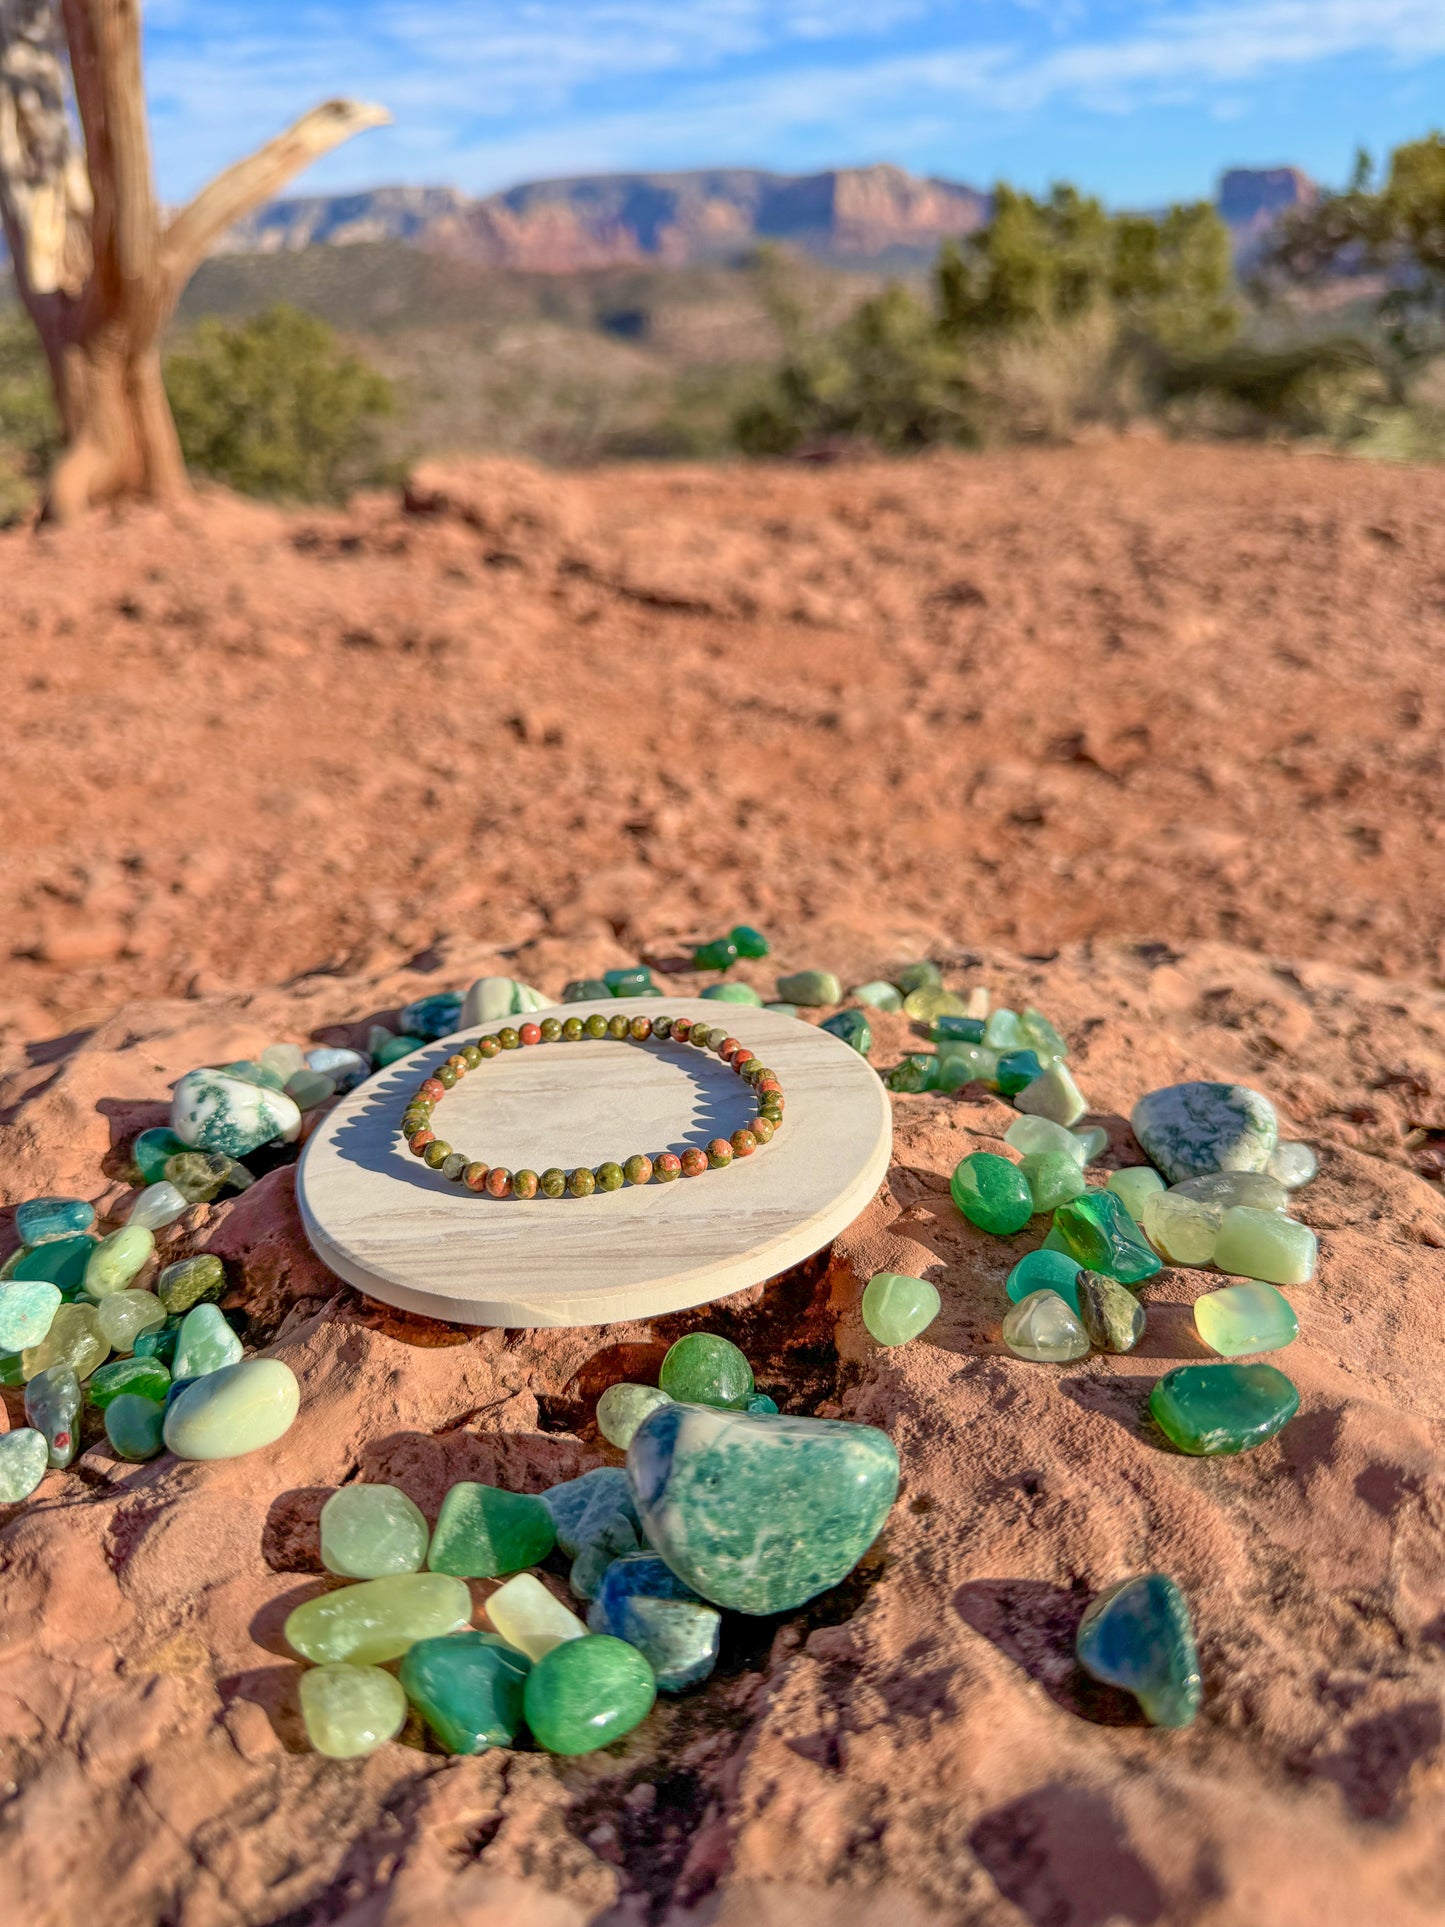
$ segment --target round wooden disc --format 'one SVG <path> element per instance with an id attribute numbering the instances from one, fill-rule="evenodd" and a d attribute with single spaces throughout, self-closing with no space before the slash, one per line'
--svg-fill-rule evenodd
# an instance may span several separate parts
<path id="1" fill-rule="evenodd" d="M 754 1155 L 701 1177 L 577 1198 L 495 1199 L 447 1181 L 408 1153 L 398 1129 L 405 1096 L 476 1029 L 428 1045 L 374 1077 L 337 1105 L 306 1145 L 298 1172 L 298 1200 L 309 1240 L 327 1266 L 365 1293 L 410 1312 L 469 1324 L 516 1327 L 588 1325 L 651 1316 L 703 1304 L 769 1278 L 822 1248 L 863 1210 L 887 1172 L 891 1143 L 891 1109 L 886 1089 L 866 1061 L 840 1040 L 808 1023 L 764 1010 L 689 997 L 572 1004 L 545 1014 L 671 1014 L 725 1025 L 778 1073 L 787 1098 L 785 1127 Z M 702 1144 L 744 1126 L 756 1109 L 748 1087 L 715 1056 L 692 1046 L 593 1041 L 548 1044 L 501 1054 L 459 1083 L 438 1110 L 439 1134 L 474 1158 L 514 1169 L 577 1166 Z"/>

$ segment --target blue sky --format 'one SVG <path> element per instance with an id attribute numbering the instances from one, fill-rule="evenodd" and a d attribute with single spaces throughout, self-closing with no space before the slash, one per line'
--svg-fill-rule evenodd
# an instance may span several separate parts
<path id="1" fill-rule="evenodd" d="M 297 192 L 396 182 L 455 184 L 478 194 L 522 180 L 603 171 L 753 164 L 790 172 L 882 160 L 984 187 L 1000 177 L 1031 189 L 1067 177 L 1117 203 L 1146 205 L 1208 193 L 1222 166 L 1296 163 L 1327 183 L 1343 180 L 1359 142 L 1379 152 L 1445 121 L 1445 0 L 516 0 L 340 0 L 147 0 L 147 66 L 161 194 L 175 201 L 314 101 L 339 92 L 379 101 L 395 114 L 395 126 L 363 136 L 300 178 Z"/>

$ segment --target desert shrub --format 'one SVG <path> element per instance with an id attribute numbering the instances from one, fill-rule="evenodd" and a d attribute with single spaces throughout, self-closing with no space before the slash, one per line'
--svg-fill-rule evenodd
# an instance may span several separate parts
<path id="1" fill-rule="evenodd" d="M 328 324 L 289 307 L 276 306 L 242 323 L 202 320 L 165 361 L 166 384 L 187 464 L 245 493 L 278 499 L 333 500 L 374 473 L 377 423 L 395 407 L 391 383 L 343 347 Z"/>
<path id="2" fill-rule="evenodd" d="M 32 507 L 37 497 L 38 485 L 58 447 L 59 435 L 48 370 L 38 337 L 19 306 L 0 306 L 0 525 L 14 520 Z"/>
<path id="3" fill-rule="evenodd" d="M 1367 341 L 1340 336 L 1268 348 L 1240 343 L 1214 356 L 1167 358 L 1154 369 L 1153 383 L 1169 420 L 1196 426 L 1208 422 L 1213 432 L 1250 434 L 1271 433 L 1322 437 L 1343 444 L 1370 429 L 1391 398 L 1390 384 L 1378 353 Z"/>

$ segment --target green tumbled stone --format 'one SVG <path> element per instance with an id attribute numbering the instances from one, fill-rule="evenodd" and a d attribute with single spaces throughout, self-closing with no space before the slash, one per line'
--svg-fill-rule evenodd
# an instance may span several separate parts
<path id="1" fill-rule="evenodd" d="M 175 1222 L 190 1208 L 185 1197 L 168 1181 L 164 1179 L 149 1186 L 136 1197 L 127 1216 L 127 1224 L 156 1230 Z"/>
<path id="2" fill-rule="evenodd" d="M 1063 1297 L 1052 1289 L 1037 1289 L 1012 1305 L 1003 1320 L 1001 1335 L 1006 1346 L 1017 1356 L 1033 1362 L 1064 1363 L 1086 1356 L 1091 1348 L 1080 1319 Z"/>
<path id="3" fill-rule="evenodd" d="M 1017 1303 L 1036 1291 L 1051 1290 L 1063 1298 L 1076 1315 L 1080 1312 L 1077 1284 L 1081 1269 L 1078 1261 L 1065 1252 L 1056 1249 L 1042 1248 L 1025 1255 L 1011 1270 L 1006 1281 L 1006 1291 L 1010 1300 Z"/>
<path id="4" fill-rule="evenodd" d="M 770 946 L 767 938 L 754 927 L 743 924 L 732 926 L 729 937 L 739 957 L 754 960 L 765 958 L 770 954 Z"/>
<path id="5" fill-rule="evenodd" d="M 966 1015 L 965 1001 L 955 993 L 936 986 L 928 986 L 909 991 L 903 1000 L 904 1012 L 922 1026 L 929 1027 L 943 1015 Z"/>
<path id="6" fill-rule="evenodd" d="M 147 1265 L 155 1250 L 154 1234 L 148 1227 L 127 1224 L 95 1245 L 87 1259 L 83 1277 L 83 1290 L 88 1297 L 97 1301 L 124 1291 Z"/>
<path id="7" fill-rule="evenodd" d="M 84 1381 L 107 1356 L 110 1347 L 101 1334 L 95 1306 L 85 1303 L 62 1303 L 55 1312 L 46 1336 L 35 1345 L 25 1348 L 21 1353 L 23 1373 L 27 1381 L 38 1373 L 58 1364 L 69 1364 Z"/>
<path id="8" fill-rule="evenodd" d="M 1146 1322 L 1145 1308 L 1131 1291 L 1111 1277 L 1085 1269 L 1079 1273 L 1077 1284 L 1081 1322 L 1090 1341 L 1095 1347 L 1111 1353 L 1122 1354 L 1131 1351 L 1143 1336 Z"/>
<path id="9" fill-rule="evenodd" d="M 1099 1595 L 1086 1610 L 1076 1633 L 1076 1654 L 1081 1666 L 1097 1680 L 1133 1692 L 1150 1724 L 1172 1728 L 1187 1727 L 1197 1715 L 1203 1694 L 1194 1635 L 1188 1607 L 1175 1581 L 1155 1571 L 1122 1581 Z"/>
<path id="10" fill-rule="evenodd" d="M 1318 1172 L 1318 1158 L 1314 1150 L 1309 1144 L 1299 1141 L 1280 1141 L 1265 1167 L 1268 1175 L 1274 1178 L 1288 1190 L 1293 1190 L 1311 1182 Z"/>
<path id="11" fill-rule="evenodd" d="M 896 972 L 894 981 L 905 996 L 919 990 L 943 987 L 943 979 L 940 967 L 931 960 L 921 960 L 903 966 Z"/>
<path id="12" fill-rule="evenodd" d="M 1033 1049 L 1043 1062 L 1066 1057 L 1069 1050 L 1065 1038 L 1045 1015 L 1035 1007 L 1026 1006 L 1020 1014 L 1019 1024 L 1026 1046 Z"/>
<path id="13" fill-rule="evenodd" d="M 200 1304 L 187 1312 L 181 1323 L 172 1366 L 175 1379 L 199 1379 L 236 1364 L 243 1357 L 243 1347 L 240 1339 L 215 1304 Z"/>
<path id="14" fill-rule="evenodd" d="M 524 1709 L 527 1725 L 538 1744 L 551 1753 L 572 1756 L 590 1753 L 617 1740 L 640 1724 L 655 1703 L 656 1687 L 651 1667 L 638 1649 L 610 1635 L 588 1634 L 553 1647 L 532 1669 L 525 1680 Z"/>
<path id="15" fill-rule="evenodd" d="M 903 1005 L 903 995 L 895 985 L 884 980 L 873 980 L 847 990 L 849 1002 L 886 1012 L 900 1011 Z"/>
<path id="16" fill-rule="evenodd" d="M 128 1289 L 113 1293 L 100 1300 L 97 1311 L 99 1330 L 114 1352 L 125 1354 L 135 1351 L 140 1338 L 164 1325 L 166 1313 L 158 1297 L 146 1290 Z"/>
<path id="17" fill-rule="evenodd" d="M 1100 1126 L 1071 1129 L 1069 1133 L 1078 1147 L 1078 1155 L 1086 1166 L 1102 1155 L 1109 1145 L 1108 1133 Z"/>
<path id="18" fill-rule="evenodd" d="M 94 1207 L 87 1201 L 79 1198 L 45 1197 L 26 1200 L 16 1207 L 14 1222 L 16 1234 L 24 1246 L 33 1247 L 71 1238 L 90 1231 L 95 1221 Z"/>
<path id="19" fill-rule="evenodd" d="M 361 1484 L 344 1487 L 331 1495 L 322 1508 L 319 1523 L 321 1560 L 326 1569 L 343 1577 L 370 1579 L 420 1570 L 426 1558 L 430 1533 L 425 1515 L 404 1492 L 388 1484 Z"/>
<path id="20" fill-rule="evenodd" d="M 1025 1157 L 1061 1152 L 1074 1157 L 1082 1167 L 1085 1162 L 1084 1147 L 1070 1130 L 1043 1117 L 1021 1115 L 1011 1122 L 1004 1135 L 1004 1142 Z"/>
<path id="21" fill-rule="evenodd" d="M 168 1159 L 183 1152 L 186 1147 L 175 1133 L 163 1126 L 141 1132 L 131 1146 L 132 1166 L 141 1185 L 151 1185 L 164 1177 L 164 1166 Z"/>
<path id="22" fill-rule="evenodd" d="M 471 1595 L 462 1579 L 439 1573 L 421 1572 L 392 1575 L 333 1590 L 296 1606 L 285 1621 L 284 1638 L 296 1653 L 317 1663 L 342 1661 L 358 1664 L 378 1664 L 402 1655 L 416 1640 L 441 1636 L 468 1626 L 471 1615 Z"/>
<path id="23" fill-rule="evenodd" d="M 1088 1106 L 1070 1072 L 1063 1063 L 1055 1062 L 1044 1069 L 1041 1074 L 1016 1094 L 1013 1100 L 1017 1109 L 1028 1114 L 1038 1116 L 1067 1128 L 1076 1124 L 1087 1114 Z"/>
<path id="24" fill-rule="evenodd" d="M 277 1091 L 284 1089 L 285 1079 L 281 1072 L 256 1060 L 245 1059 L 230 1061 L 215 1067 L 224 1074 Z M 178 1139 L 176 1148 L 181 1150 L 185 1148 Z"/>
<path id="25" fill-rule="evenodd" d="M 603 979 L 608 993 L 615 997 L 629 997 L 644 993 L 655 987 L 650 969 L 644 966 L 633 966 L 605 971 Z"/>
<path id="26" fill-rule="evenodd" d="M 179 1336 L 180 1319 L 144 1330 L 134 1341 L 132 1349 L 136 1356 L 156 1357 L 169 1368 L 173 1363 Z"/>
<path id="27" fill-rule="evenodd" d="M 1226 1209 L 1241 1205 L 1267 1211 L 1284 1211 L 1288 1204 L 1288 1190 L 1278 1180 L 1263 1172 L 1222 1171 L 1183 1181 L 1171 1188 L 1173 1196 L 1190 1198 Z"/>
<path id="28" fill-rule="evenodd" d="M 1278 1142 L 1278 1119 L 1271 1102 L 1261 1094 L 1243 1086 L 1201 1080 L 1165 1087 L 1146 1094 L 1134 1106 L 1131 1121 L 1136 1137 L 1146 1154 L 1171 1183 L 1223 1170 L 1263 1171 Z"/>
<path id="29" fill-rule="evenodd" d="M 222 1153 L 191 1150 L 184 1150 L 167 1161 L 163 1175 L 190 1204 L 213 1201 L 230 1181 L 232 1170 L 245 1170 L 235 1159 Z"/>
<path id="30" fill-rule="evenodd" d="M 158 1360 L 132 1357 L 112 1361 L 98 1368 L 91 1376 L 87 1388 L 90 1399 L 99 1410 L 104 1411 L 115 1398 L 123 1394 L 144 1397 L 163 1407 L 171 1381 L 171 1373 Z"/>
<path id="31" fill-rule="evenodd" d="M 689 1334 L 675 1342 L 666 1354 L 659 1375 L 659 1385 L 670 1399 L 740 1410 L 754 1389 L 754 1376 L 748 1360 L 738 1347 L 717 1334 L 699 1332 Z"/>
<path id="32" fill-rule="evenodd" d="M 398 1017 L 401 1032 L 431 1041 L 448 1035 L 460 1027 L 464 1000 L 463 993 L 452 991 L 438 991 L 414 1000 L 401 1008 Z M 298 1051 L 277 1062 L 286 1077 L 305 1066 L 304 1054 Z M 272 1054 L 263 1052 L 263 1062 Z"/>
<path id="33" fill-rule="evenodd" d="M 300 1685 L 300 1705 L 307 1734 L 314 1749 L 328 1758 L 347 1759 L 366 1756 L 397 1735 L 406 1720 L 407 1695 L 396 1678 L 377 1666 L 352 1664 L 322 1664 L 302 1674 Z"/>
<path id="34" fill-rule="evenodd" d="M 24 1405 L 26 1420 L 46 1438 L 49 1465 L 63 1468 L 73 1462 L 79 1450 L 79 1427 L 77 1422 L 83 1395 L 79 1380 L 72 1368 L 66 1365 L 55 1365 L 31 1379 L 26 1388 Z"/>
<path id="35" fill-rule="evenodd" d="M 985 1019 L 983 1041 L 989 1047 L 1004 1053 L 1012 1053 L 1026 1048 L 1026 1041 L 1017 1013 L 1006 1007 L 997 1007 Z"/>
<path id="36" fill-rule="evenodd" d="M 1109 1174 L 1105 1188 L 1119 1198 L 1131 1215 L 1148 1234 L 1144 1213 L 1147 1201 L 1165 1189 L 1161 1175 L 1149 1166 L 1135 1166 L 1113 1171 Z"/>
<path id="37" fill-rule="evenodd" d="M 289 1367 L 281 1360 L 261 1357 L 243 1360 L 194 1380 L 171 1404 L 165 1420 L 165 1443 L 178 1457 L 196 1460 L 228 1459 L 269 1445 L 281 1437 L 294 1420 L 299 1406 L 299 1384 Z"/>
<path id="38" fill-rule="evenodd" d="M 107 1438 L 118 1457 L 131 1462 L 142 1462 L 158 1457 L 164 1448 L 164 1408 L 150 1399 L 131 1394 L 121 1394 L 106 1407 L 104 1419 Z"/>
<path id="39" fill-rule="evenodd" d="M 701 994 L 705 999 L 752 1007 L 761 1007 L 763 1002 L 761 995 L 752 987 L 740 981 L 727 981 L 708 986 Z"/>
<path id="40" fill-rule="evenodd" d="M 550 1554 L 557 1540 L 552 1514 L 540 1498 L 473 1482 L 460 1482 L 450 1488 L 442 1502 L 427 1560 L 430 1571 L 465 1577 L 499 1577 L 537 1565 Z"/>
<path id="41" fill-rule="evenodd" d="M 951 1197 L 959 1210 L 971 1223 L 994 1235 L 1007 1236 L 1024 1229 L 1035 1208 L 1028 1182 L 1019 1166 L 997 1154 L 974 1151 L 955 1167 L 950 1184 Z"/>
<path id="42" fill-rule="evenodd" d="M 0 1385 L 15 1387 L 22 1386 L 25 1382 L 22 1353 L 3 1351 L 0 1355 Z"/>
<path id="43" fill-rule="evenodd" d="M 1055 1211 L 1053 1229 L 1083 1268 L 1110 1276 L 1126 1284 L 1140 1283 L 1162 1270 L 1161 1262 L 1118 1197 L 1108 1191 L 1090 1190 Z"/>
<path id="44" fill-rule="evenodd" d="M 306 1067 L 305 1053 L 300 1046 L 292 1043 L 273 1043 L 262 1050 L 259 1061 L 263 1069 L 280 1076 L 283 1081 Z M 415 1012 L 434 1004 L 445 1008 L 445 1015 L 449 1017 L 453 1008 L 460 1008 L 455 993 L 441 993 L 436 997 L 421 1000 L 402 1013 L 404 1020 L 409 1012 Z M 403 1027 L 424 1030 L 422 1023 L 408 1024 L 404 1022 Z M 443 1030 L 455 1027 L 452 1022 L 446 1022 Z"/>
<path id="45" fill-rule="evenodd" d="M 405 1695 L 445 1751 L 454 1755 L 475 1755 L 491 1747 L 510 1747 L 522 1723 L 525 1683 L 533 1662 L 495 1634 L 470 1629 L 415 1642 L 404 1655 L 398 1674 Z"/>
<path id="46" fill-rule="evenodd" d="M 48 1463 L 48 1444 L 42 1433 L 31 1428 L 18 1428 L 0 1436 L 0 1503 L 13 1504 L 23 1501 L 35 1491 L 45 1476 Z"/>
<path id="47" fill-rule="evenodd" d="M 730 938 L 719 938 L 695 947 L 692 960 L 693 968 L 697 970 L 728 970 L 739 956 L 737 947 Z"/>
<path id="48" fill-rule="evenodd" d="M 63 1237 L 27 1250 L 12 1272 L 12 1282 L 44 1281 L 53 1284 L 66 1297 L 73 1297 L 83 1289 L 86 1267 L 99 1242 L 96 1238 L 87 1235 Z"/>
<path id="49" fill-rule="evenodd" d="M 955 1042 L 945 1042 L 940 1048 L 927 1088 L 947 1092 L 959 1090 L 969 1083 L 977 1081 L 993 1087 L 999 1054 L 982 1047 Z"/>
<path id="50" fill-rule="evenodd" d="M 880 1344 L 889 1348 L 905 1344 L 925 1330 L 939 1314 L 941 1301 L 938 1291 L 930 1282 L 905 1274 L 882 1272 L 871 1277 L 862 1294 L 861 1311 L 866 1330 Z"/>
<path id="51" fill-rule="evenodd" d="M 45 1340 L 63 1301 L 59 1287 L 45 1280 L 21 1280 L 12 1278 L 0 1291 L 0 1347 L 9 1352 L 19 1352 L 39 1345 Z"/>
<path id="52" fill-rule="evenodd" d="M 1220 1270 L 1278 1285 L 1305 1284 L 1314 1274 L 1318 1241 L 1313 1230 L 1275 1211 L 1236 1206 L 1225 1211 L 1214 1249 L 1213 1261 Z"/>
<path id="53" fill-rule="evenodd" d="M 669 1401 L 669 1395 L 659 1387 L 621 1381 L 606 1388 L 598 1400 L 597 1421 L 599 1430 L 609 1443 L 625 1451 L 636 1429 L 652 1410 Z"/>
<path id="54" fill-rule="evenodd" d="M 930 1023 L 929 1032 L 931 1039 L 938 1043 L 953 1042 L 982 1045 L 984 1040 L 985 1025 L 984 1020 L 966 1015 L 942 1014 Z"/>
<path id="55" fill-rule="evenodd" d="M 1231 1364 L 1182 1365 L 1156 1382 L 1149 1399 L 1149 1411 L 1160 1429 L 1178 1450 L 1193 1455 L 1235 1454 L 1269 1441 L 1288 1421 L 1299 1407 L 1299 1394 L 1290 1380 L 1274 1366 L 1263 1364 Z"/>
<path id="56" fill-rule="evenodd" d="M 1030 1049 L 1001 1052 L 995 1070 L 995 1084 L 1001 1094 L 1011 1096 L 1017 1094 L 1041 1076 L 1044 1067 L 1035 1052 Z"/>
<path id="57" fill-rule="evenodd" d="M 1169 1190 L 1149 1193 L 1145 1198 L 1140 1223 L 1151 1243 L 1170 1264 L 1200 1266 L 1211 1263 L 1223 1215 L 1221 1206 Z"/>
<path id="58" fill-rule="evenodd" d="M 279 1137 L 292 1138 L 299 1129 L 301 1113 L 293 1101 L 280 1092 L 245 1082 L 211 1069 L 200 1069 L 187 1074 L 176 1085 L 172 1106 L 171 1129 L 191 1148 L 220 1152 L 237 1159 Z"/>
<path id="59" fill-rule="evenodd" d="M 933 1087 L 933 1080 L 939 1060 L 932 1054 L 912 1053 L 889 1071 L 884 1080 L 889 1090 L 904 1093 L 921 1093 Z"/>
<path id="60" fill-rule="evenodd" d="M 897 1493 L 899 1457 L 888 1434 L 869 1426 L 785 1415 L 757 1416 L 688 1404 L 661 1407 L 638 1428 L 628 1452 L 628 1473 L 647 1541 L 686 1585 L 714 1605 L 759 1615 L 789 1610 L 837 1584 L 852 1570 L 880 1532 Z"/>
<path id="61" fill-rule="evenodd" d="M 336 1085 L 333 1079 L 308 1067 L 296 1073 L 287 1080 L 285 1088 L 287 1094 L 303 1113 L 330 1099 L 336 1092 Z"/>
<path id="62" fill-rule="evenodd" d="M 779 1408 L 774 1400 L 766 1393 L 755 1392 L 748 1397 L 744 1411 L 750 1414 L 776 1414 Z"/>
<path id="63" fill-rule="evenodd" d="M 396 1035 L 379 1044 L 372 1054 L 378 1069 L 387 1067 L 422 1047 L 427 1040 L 415 1034 Z"/>
<path id="64" fill-rule="evenodd" d="M 791 1017 L 797 1017 L 799 1007 L 791 1003 L 773 1002 L 766 1002 L 763 1007 L 768 1010 L 780 1015 Z"/>
<path id="65" fill-rule="evenodd" d="M 867 1055 L 872 1045 L 872 1030 L 863 1011 L 856 1009 L 846 1009 L 823 1021 L 820 1028 L 838 1037 L 861 1055 Z"/>
<path id="66" fill-rule="evenodd" d="M 156 1292 L 168 1314 L 183 1313 L 204 1301 L 217 1299 L 225 1289 L 226 1279 L 224 1265 L 220 1257 L 211 1253 L 203 1253 L 171 1263 L 162 1270 L 156 1284 Z"/>
<path id="67" fill-rule="evenodd" d="M 1205 1294 L 1195 1301 L 1193 1312 L 1195 1326 L 1204 1342 L 1222 1356 L 1231 1357 L 1275 1351 L 1291 1344 L 1298 1334 L 1298 1318 L 1289 1302 L 1272 1283 L 1249 1281 Z"/>
<path id="68" fill-rule="evenodd" d="M 842 1003 L 842 985 L 834 973 L 816 970 L 806 970 L 777 978 L 776 998 L 804 1007 L 814 1007 Z"/>
<path id="69" fill-rule="evenodd" d="M 1020 1167 L 1032 1194 L 1035 1213 L 1050 1212 L 1080 1195 L 1085 1189 L 1084 1169 L 1076 1158 L 1064 1151 L 1048 1151 L 1022 1158 Z"/>
<path id="70" fill-rule="evenodd" d="M 601 978 L 591 979 L 570 980 L 564 987 L 561 999 L 562 1003 L 588 1001 L 597 1001 L 610 996 L 611 992 L 607 984 Z"/>

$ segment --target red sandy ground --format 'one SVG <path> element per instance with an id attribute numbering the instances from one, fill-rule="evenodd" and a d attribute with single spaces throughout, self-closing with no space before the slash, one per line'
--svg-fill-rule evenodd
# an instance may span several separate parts
<path id="1" fill-rule="evenodd" d="M 293 517 L 217 499 L 185 516 L 0 538 L 1 813 L 0 1172 L 9 1199 L 69 1188 L 123 1209 L 125 1146 L 185 1069 L 289 1038 L 356 1036 L 405 997 L 498 968 L 548 987 L 746 916 L 775 935 L 777 968 L 825 964 L 853 982 L 918 954 L 1059 1018 L 1117 1164 L 1139 1158 L 1123 1119 L 1140 1090 L 1187 1075 L 1237 1075 L 1268 1091 L 1324 1161 L 1300 1208 L 1322 1241 L 1288 1366 L 1303 1410 L 1275 1443 L 1236 1460 L 1190 1461 L 1160 1450 L 1140 1414 L 1157 1372 L 1201 1353 L 1187 1309 L 1212 1275 L 1165 1271 L 1140 1351 L 1055 1371 L 1014 1361 L 998 1342 L 1002 1276 L 1031 1239 L 987 1240 L 947 1203 L 951 1164 L 1000 1135 L 1011 1113 L 984 1093 L 895 1099 L 895 1164 L 877 1202 L 816 1264 L 697 1315 L 595 1331 L 466 1334 L 393 1315 L 338 1284 L 306 1251 L 286 1170 L 168 1233 L 167 1254 L 213 1248 L 232 1262 L 234 1302 L 303 1379 L 303 1416 L 274 1452 L 230 1464 L 119 1466 L 100 1441 L 0 1523 L 0 1886 L 29 1925 L 504 1922 L 510 1927 L 843 1921 L 915 1927 L 1424 1927 L 1445 1909 L 1439 1842 L 1445 1781 L 1445 1255 L 1445 996 L 1441 891 L 1445 475 L 1272 454 L 1130 446 L 824 470 L 623 470 L 564 480 L 497 463 L 422 472 L 409 499 Z M 784 1407 L 886 1424 L 903 1454 L 904 1492 L 883 1539 L 848 1586 L 781 1622 L 735 1623 L 719 1674 L 603 1755 L 562 1763 L 525 1751 L 449 1761 L 411 1735 L 361 1763 L 325 1762 L 304 1749 L 280 1619 L 317 1582 L 315 1511 L 344 1478 L 393 1479 L 429 1508 L 459 1475 L 533 1488 L 612 1458 L 591 1417 L 606 1382 L 651 1374 L 671 1337 L 703 1325 L 733 1334 Z M 1071 1631 L 1093 1591 L 1152 1564 L 1178 1576 L 1198 1618 L 1207 1706 L 1189 1733 L 1153 1733 L 1072 1667 Z M 923 1341 L 880 1353 L 858 1322 L 859 1285 L 884 1266 L 935 1278 L 945 1310 Z M 906 1023 L 878 1023 L 877 1064 L 908 1047 Z"/>

